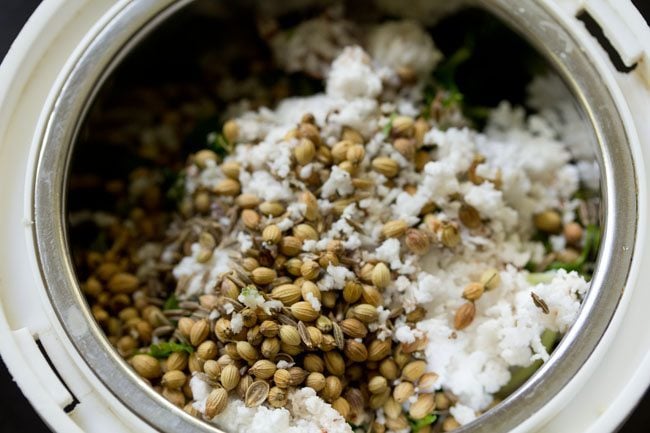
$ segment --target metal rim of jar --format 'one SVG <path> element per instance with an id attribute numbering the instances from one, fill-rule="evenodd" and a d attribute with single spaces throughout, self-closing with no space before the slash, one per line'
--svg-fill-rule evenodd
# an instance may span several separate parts
<path id="1" fill-rule="evenodd" d="M 93 319 L 77 281 L 68 246 L 66 219 L 66 188 L 70 159 L 80 125 L 99 88 L 115 67 L 145 36 L 192 0 L 144 0 L 136 2 L 128 2 L 112 16 L 80 56 L 61 86 L 42 135 L 32 198 L 33 233 L 39 270 L 50 301 L 67 335 L 86 363 L 102 382 L 126 407 L 153 427 L 165 431 L 186 432 L 195 431 L 214 432 L 220 430 L 191 416 L 169 402 L 144 383 L 111 346 L 102 330 Z M 626 131 L 613 97 L 603 82 L 596 67 L 579 47 L 571 32 L 555 19 L 553 13 L 534 0 L 519 0 L 517 9 L 503 0 L 477 0 L 477 4 L 499 18 L 523 37 L 550 62 L 572 91 L 593 130 L 597 143 L 596 153 L 600 168 L 603 203 L 603 235 L 597 264 L 589 292 L 584 301 L 579 316 L 546 363 L 521 387 L 505 400 L 475 421 L 460 428 L 459 432 L 510 431 L 547 404 L 575 375 L 589 358 L 607 329 L 617 307 L 628 277 L 637 232 L 637 180 Z"/>

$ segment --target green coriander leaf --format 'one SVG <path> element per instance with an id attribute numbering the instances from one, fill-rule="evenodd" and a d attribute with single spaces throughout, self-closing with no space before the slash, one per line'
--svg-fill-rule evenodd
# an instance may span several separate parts
<path id="1" fill-rule="evenodd" d="M 178 308 L 179 307 L 179 303 L 175 293 L 172 293 L 167 299 L 164 304 L 163 306 L 163 310 L 173 310 Z"/>
<path id="2" fill-rule="evenodd" d="M 389 136 L 392 129 L 394 119 L 397 117 L 396 113 L 392 113 L 389 118 L 389 120 L 385 126 L 384 127 L 382 131 L 385 136 Z"/>
<path id="3" fill-rule="evenodd" d="M 412 433 L 416 433 L 421 429 L 426 426 L 433 424 L 437 419 L 437 415 L 436 415 L 432 413 L 423 418 L 419 420 L 413 420 L 409 419 L 409 423 L 411 427 Z"/>
<path id="4" fill-rule="evenodd" d="M 162 343 L 151 345 L 149 349 L 149 355 L 159 359 L 167 358 L 171 353 L 176 352 L 181 352 L 185 351 L 189 354 L 193 353 L 194 349 L 190 346 L 186 344 L 180 343 L 166 342 L 162 342 Z"/>

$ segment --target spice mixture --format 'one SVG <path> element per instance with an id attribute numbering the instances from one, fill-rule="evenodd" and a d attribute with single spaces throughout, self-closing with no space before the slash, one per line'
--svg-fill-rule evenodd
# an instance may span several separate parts
<path id="1" fill-rule="evenodd" d="M 128 185 L 112 183 L 106 186 L 138 203 L 126 216 L 80 213 L 70 216 L 73 225 L 90 218 L 103 228 L 105 247 L 77 255 L 88 275 L 82 284 L 96 317 L 117 349 L 146 381 L 176 406 L 232 432 L 409 432 L 449 431 L 470 422 L 516 388 L 538 368 L 577 315 L 598 244 L 595 202 L 586 191 L 597 189 L 598 174 L 588 156 L 575 152 L 575 114 L 565 94 L 545 104 L 543 94 L 558 85 L 555 78 L 539 78 L 530 88 L 538 88 L 535 115 L 505 103 L 491 110 L 482 133 L 473 128 L 457 89 L 433 78 L 439 65 L 448 65 L 425 29 L 411 20 L 369 25 L 363 34 L 344 18 L 317 17 L 290 30 L 261 28 L 277 62 L 286 71 L 323 79 L 325 92 L 297 98 L 284 93 L 274 108 L 251 109 L 249 103 L 232 101 L 221 130 L 208 135 L 206 148 L 191 154 L 170 192 L 179 204 L 173 213 L 163 210 L 162 175 L 145 168 L 133 170 Z M 186 117 L 215 108 L 206 103 L 168 115 L 142 138 L 143 143 L 174 141 Z"/>

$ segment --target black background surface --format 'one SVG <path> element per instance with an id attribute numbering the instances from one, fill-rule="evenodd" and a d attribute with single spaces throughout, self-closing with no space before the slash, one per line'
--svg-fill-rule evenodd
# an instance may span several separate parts
<path id="1" fill-rule="evenodd" d="M 29 404 L 13 381 L 2 362 L 0 362 L 0 433 L 48 433 L 49 430 Z M 32 12 L 40 2 L 39 0 L 0 0 L 0 60 L 4 57 L 14 39 Z M 619 432 L 626 433 L 645 433 L 650 432 L 650 392 L 648 392 Z M 650 0 L 633 0 L 647 19 L 650 15 Z"/>

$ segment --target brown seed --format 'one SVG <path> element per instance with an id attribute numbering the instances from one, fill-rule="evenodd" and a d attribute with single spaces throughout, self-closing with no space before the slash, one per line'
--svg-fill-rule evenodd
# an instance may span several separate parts
<path id="1" fill-rule="evenodd" d="M 262 235 L 263 240 L 269 244 L 274 245 L 280 241 L 282 237 L 282 232 L 278 226 L 274 224 L 271 224 L 264 228 Z"/>
<path id="2" fill-rule="evenodd" d="M 292 257 L 298 254 L 302 251 L 302 241 L 296 237 L 292 236 L 286 236 L 281 239 L 280 245 L 280 249 L 281 253 L 287 256 Z"/>
<path id="3" fill-rule="evenodd" d="M 311 388 L 315 390 L 316 392 L 320 392 L 325 386 L 326 381 L 325 377 L 322 373 L 318 372 L 311 372 L 307 377 L 305 382 L 306 386 Z"/>
<path id="4" fill-rule="evenodd" d="M 322 299 L 320 290 L 316 284 L 311 281 L 304 281 L 301 286 L 301 293 L 302 297 L 306 302 L 312 295 L 316 299 L 320 301 Z"/>
<path id="5" fill-rule="evenodd" d="M 372 271 L 372 277 L 371 275 L 372 282 L 377 288 L 382 289 L 386 288 L 390 284 L 391 280 L 391 276 L 390 271 L 387 266 L 382 262 L 378 262 L 374 267 Z"/>
<path id="6" fill-rule="evenodd" d="M 305 301 L 297 302 L 291 306 L 291 315 L 297 319 L 307 322 L 311 322 L 317 319 L 320 314 L 319 312 L 315 310 L 311 303 Z"/>
<path id="7" fill-rule="evenodd" d="M 348 419 L 350 415 L 350 406 L 346 399 L 342 397 L 338 397 L 340 398 L 335 399 L 331 404 L 334 409 L 338 411 L 341 416 L 346 419 Z"/>
<path id="8" fill-rule="evenodd" d="M 185 352 L 174 352 L 167 358 L 166 365 L 168 371 L 173 370 L 178 370 L 182 371 L 187 367 L 188 359 L 188 354 Z"/>
<path id="9" fill-rule="evenodd" d="M 382 407 L 390 397 L 390 389 L 386 389 L 383 393 L 371 394 L 369 399 L 368 406 L 372 409 L 378 409 Z"/>
<path id="10" fill-rule="evenodd" d="M 554 234 L 560 232 L 562 225 L 562 220 L 560 214 L 556 211 L 552 210 L 548 210 L 535 215 L 533 219 L 535 226 L 537 229 L 547 233 L 552 233 Z"/>
<path id="11" fill-rule="evenodd" d="M 430 372 L 421 376 L 418 382 L 418 387 L 421 392 L 433 392 L 439 377 L 436 373 Z"/>
<path id="12" fill-rule="evenodd" d="M 223 387 L 228 391 L 236 388 L 240 380 L 240 373 L 238 368 L 233 364 L 224 366 L 221 372 L 220 381 Z"/>
<path id="13" fill-rule="evenodd" d="M 225 122 L 222 129 L 223 134 L 225 139 L 231 144 L 235 143 L 239 135 L 239 127 L 235 120 L 232 119 Z"/>
<path id="14" fill-rule="evenodd" d="M 395 419 L 402 414 L 402 404 L 398 403 L 391 397 L 383 404 L 383 409 L 386 416 L 390 419 Z"/>
<path id="15" fill-rule="evenodd" d="M 310 163 L 314 159 L 316 152 L 316 148 L 313 142 L 307 138 L 302 138 L 299 143 L 294 149 L 294 156 L 299 165 L 305 165 Z"/>
<path id="16" fill-rule="evenodd" d="M 471 324 L 475 316 L 476 310 L 475 304 L 471 302 L 467 302 L 460 307 L 457 311 L 455 315 L 454 324 L 455 329 L 460 330 L 464 329 Z"/>
<path id="17" fill-rule="evenodd" d="M 429 237 L 422 230 L 411 228 L 406 231 L 406 235 L 405 242 L 408 249 L 413 253 L 420 255 L 425 255 L 429 250 L 430 246 Z"/>
<path id="18" fill-rule="evenodd" d="M 326 333 L 331 331 L 332 329 L 332 321 L 328 318 L 326 316 L 320 315 L 316 322 L 316 326 L 321 332 L 325 332 Z"/>
<path id="19" fill-rule="evenodd" d="M 457 429 L 461 426 L 455 418 L 451 416 L 448 416 L 443 420 L 442 427 L 443 432 L 449 432 Z"/>
<path id="20" fill-rule="evenodd" d="M 337 143 L 332 147 L 331 154 L 332 159 L 335 164 L 339 164 L 346 159 L 348 150 L 354 146 L 353 142 L 346 140 L 342 140 Z"/>
<path id="21" fill-rule="evenodd" d="M 346 160 L 355 165 L 359 164 L 364 159 L 365 155 L 365 151 L 364 147 L 360 144 L 355 144 L 348 149 L 346 153 Z"/>
<path id="22" fill-rule="evenodd" d="M 199 168 L 205 168 L 209 161 L 216 162 L 218 161 L 218 157 L 214 151 L 207 149 L 203 149 L 194 154 L 194 161 Z"/>
<path id="23" fill-rule="evenodd" d="M 339 324 L 340 328 L 344 334 L 352 338 L 365 338 L 368 332 L 368 330 L 364 323 L 357 319 L 353 318 L 343 319 Z"/>
<path id="24" fill-rule="evenodd" d="M 538 307 L 545 314 L 549 314 L 550 310 L 548 306 L 544 300 L 535 293 L 531 291 L 531 295 L 533 302 L 537 308 Z"/>
<path id="25" fill-rule="evenodd" d="M 305 212 L 304 217 L 309 221 L 317 221 L 320 217 L 320 211 L 318 206 L 318 202 L 314 194 L 307 190 L 301 193 L 300 198 L 301 202 L 305 204 Z"/>
<path id="26" fill-rule="evenodd" d="M 357 301 L 361 296 L 363 290 L 361 284 L 355 281 L 346 281 L 343 290 L 343 297 L 345 301 L 349 303 L 353 303 Z"/>
<path id="27" fill-rule="evenodd" d="M 195 210 L 199 213 L 203 214 L 208 213 L 211 209 L 211 197 L 209 193 L 205 191 L 197 191 L 194 197 L 194 202 L 193 202 Z"/>
<path id="28" fill-rule="evenodd" d="M 288 370 L 291 376 L 291 380 L 290 385 L 293 386 L 297 386 L 303 383 L 306 378 L 308 374 L 306 371 L 299 367 L 295 366 L 288 369 Z"/>
<path id="29" fill-rule="evenodd" d="M 381 306 L 383 303 L 383 296 L 379 289 L 374 286 L 368 285 L 363 285 L 362 299 L 364 303 L 377 307 Z"/>
<path id="30" fill-rule="evenodd" d="M 297 285 L 291 284 L 284 284 L 273 288 L 270 294 L 271 298 L 281 301 L 285 305 L 289 306 L 297 302 L 302 298 L 302 294 L 300 289 Z"/>
<path id="31" fill-rule="evenodd" d="M 139 286 L 139 279 L 135 275 L 128 273 L 121 272 L 113 275 L 108 282 L 107 286 L 110 291 L 114 293 L 124 293 L 129 294 L 135 291 Z"/>
<path id="32" fill-rule="evenodd" d="M 484 291 L 484 284 L 477 282 L 471 282 L 464 288 L 463 293 L 463 297 L 470 301 L 474 301 L 480 298 Z"/>
<path id="33" fill-rule="evenodd" d="M 230 196 L 237 196 L 240 192 L 241 188 L 240 183 L 236 180 L 228 178 L 223 179 L 216 184 L 213 190 L 213 192 L 219 195 Z"/>
<path id="34" fill-rule="evenodd" d="M 435 408 L 435 399 L 433 394 L 420 394 L 415 402 L 411 405 L 409 409 L 409 413 L 410 417 L 416 420 L 422 419 L 428 415 L 432 413 Z"/>
<path id="35" fill-rule="evenodd" d="M 321 139 L 319 133 L 318 127 L 310 123 L 301 123 L 298 128 L 298 133 L 299 137 L 306 138 L 312 141 L 317 146 L 321 144 Z"/>
<path id="36" fill-rule="evenodd" d="M 344 352 L 348 359 L 355 362 L 362 362 L 366 361 L 368 357 L 368 353 L 367 349 L 364 344 L 352 339 L 345 341 L 345 345 Z"/>
<path id="37" fill-rule="evenodd" d="M 307 326 L 307 333 L 309 334 L 309 338 L 312 343 L 313 347 L 319 347 L 322 341 L 323 335 L 321 331 L 317 328 L 313 326 L 309 326 L 308 328 Z"/>
<path id="38" fill-rule="evenodd" d="M 306 371 L 311 372 L 317 372 L 321 373 L 324 372 L 325 366 L 323 359 L 319 355 L 312 353 L 308 353 L 310 354 L 306 354 L 303 360 L 303 366 Z"/>
<path id="39" fill-rule="evenodd" d="M 189 356 L 188 361 L 188 368 L 192 373 L 196 372 L 200 372 L 203 371 L 204 361 L 199 358 L 198 357 L 196 353 L 193 353 Z"/>
<path id="40" fill-rule="evenodd" d="M 256 284 L 263 285 L 269 284 L 273 282 L 277 278 L 277 274 L 275 270 L 267 267 L 258 267 L 252 271 L 251 275 L 252 279 Z"/>
<path id="41" fill-rule="evenodd" d="M 259 207 L 260 212 L 265 215 L 270 216 L 276 217 L 280 215 L 285 212 L 285 207 L 280 202 L 272 201 L 265 201 L 260 204 Z"/>
<path id="42" fill-rule="evenodd" d="M 563 234 L 565 238 L 567 243 L 573 245 L 577 245 L 582 239 L 584 230 L 581 225 L 575 222 L 570 222 L 564 226 L 563 230 Z"/>
<path id="43" fill-rule="evenodd" d="M 277 370 L 276 370 L 273 376 L 273 380 L 276 385 L 277 386 L 281 388 L 285 388 L 289 387 L 291 379 L 291 376 L 288 370 L 284 369 L 279 369 Z"/>
<path id="44" fill-rule="evenodd" d="M 483 272 L 481 276 L 480 281 L 484 286 L 485 290 L 491 290 L 499 286 L 501 280 L 499 273 L 496 269 L 490 268 Z"/>
<path id="45" fill-rule="evenodd" d="M 203 342 L 208 336 L 210 332 L 210 328 L 208 320 L 199 320 L 192 325 L 189 336 L 190 342 L 193 346 L 197 346 Z"/>
<path id="46" fill-rule="evenodd" d="M 258 227 L 260 222 L 260 218 L 259 214 L 255 211 L 251 209 L 244 209 L 241 214 L 241 219 L 243 223 L 248 229 L 252 230 L 256 230 Z"/>
<path id="47" fill-rule="evenodd" d="M 366 324 L 374 322 L 378 319 L 378 312 L 376 307 L 372 305 L 368 304 L 357 304 L 353 309 L 352 313 L 355 318 Z"/>
<path id="48" fill-rule="evenodd" d="M 307 224 L 297 224 L 293 229 L 293 235 L 302 241 L 309 240 L 318 240 L 319 236 L 317 232 L 311 225 Z"/>
<path id="49" fill-rule="evenodd" d="M 398 116 L 393 119 L 391 133 L 396 136 L 411 137 L 414 132 L 414 119 L 408 116 Z"/>
<path id="50" fill-rule="evenodd" d="M 391 344 L 390 340 L 373 340 L 370 344 L 368 348 L 368 361 L 380 361 L 390 355 L 391 351 Z"/>
<path id="51" fill-rule="evenodd" d="M 405 158 L 408 160 L 412 160 L 414 158 L 416 150 L 417 150 L 416 146 L 416 142 L 414 139 L 404 138 L 397 138 L 393 143 L 393 145 L 398 152 Z"/>
<path id="52" fill-rule="evenodd" d="M 385 377 L 379 376 L 374 376 L 368 383 L 368 391 L 373 394 L 377 394 L 385 392 L 388 387 L 388 383 Z"/>
<path id="53" fill-rule="evenodd" d="M 266 338 L 262 343 L 260 349 L 261 353 L 265 358 L 274 359 L 279 352 L 281 348 L 280 340 L 276 338 Z"/>
<path id="54" fill-rule="evenodd" d="M 206 401 L 205 412 L 205 416 L 209 419 L 211 419 L 222 412 L 226 408 L 228 401 L 228 394 L 226 390 L 222 388 L 214 388 L 208 396 Z"/>
<path id="55" fill-rule="evenodd" d="M 389 380 L 396 380 L 399 376 L 399 369 L 397 365 L 393 359 L 384 359 L 379 366 L 379 373 L 384 377 Z"/>
<path id="56" fill-rule="evenodd" d="M 301 275 L 301 270 L 302 262 L 300 259 L 296 258 L 291 258 L 286 261 L 284 265 L 287 272 L 291 275 L 296 277 L 300 277 Z"/>
<path id="57" fill-rule="evenodd" d="M 352 128 L 348 127 L 344 127 L 342 133 L 342 139 L 351 141 L 353 143 L 363 144 L 364 140 L 362 135 L 356 130 Z"/>
<path id="58" fill-rule="evenodd" d="M 268 402 L 270 406 L 277 408 L 283 407 L 287 404 L 288 400 L 288 391 L 278 387 L 274 387 L 269 390 L 268 398 Z"/>
<path id="59" fill-rule="evenodd" d="M 253 375 L 259 379 L 270 379 L 276 371 L 276 365 L 272 362 L 268 360 L 259 360 L 254 363 L 252 367 L 249 369 L 249 373 Z"/>
<path id="60" fill-rule="evenodd" d="M 408 226 L 406 222 L 402 220 L 395 220 L 387 222 L 383 225 L 382 230 L 382 235 L 387 238 L 391 238 L 398 237 L 402 236 L 407 230 Z"/>
<path id="61" fill-rule="evenodd" d="M 235 201 L 237 205 L 243 209 L 251 209 L 259 205 L 261 201 L 258 197 L 253 194 L 244 193 L 238 196 Z"/>
<path id="62" fill-rule="evenodd" d="M 280 340 L 284 343 L 288 345 L 295 346 L 299 346 L 301 342 L 300 335 L 296 327 L 289 325 L 282 325 L 279 332 Z"/>
<path id="63" fill-rule="evenodd" d="M 131 364 L 138 374 L 144 378 L 148 379 L 152 379 L 160 377 L 161 373 L 161 369 L 159 361 L 155 358 L 149 355 L 145 354 L 137 354 L 131 358 Z"/>
<path id="64" fill-rule="evenodd" d="M 260 264 L 258 260 L 252 257 L 245 257 L 242 262 L 242 267 L 246 270 L 250 272 L 251 272 L 260 266 Z"/>
<path id="65" fill-rule="evenodd" d="M 388 157 L 378 157 L 372 160 L 372 168 L 376 171 L 382 174 L 388 178 L 392 178 L 396 176 L 399 171 L 399 167 L 396 161 Z"/>
<path id="66" fill-rule="evenodd" d="M 207 360 L 204 365 L 203 368 L 204 373 L 208 375 L 210 379 L 214 381 L 218 379 L 221 373 L 222 368 L 217 361 L 213 360 Z"/>
<path id="67" fill-rule="evenodd" d="M 332 322 L 332 332 L 336 346 L 339 350 L 343 350 L 345 346 L 345 341 L 343 332 L 338 323 L 334 322 Z"/>
<path id="68" fill-rule="evenodd" d="M 196 353 L 199 358 L 203 360 L 208 360 L 213 359 L 217 356 L 218 352 L 217 346 L 215 342 L 210 340 L 208 340 L 201 343 L 197 348 Z"/>
<path id="69" fill-rule="evenodd" d="M 328 334 L 324 335 L 323 336 L 322 341 L 319 347 L 322 351 L 327 352 L 339 347 L 336 342 L 334 337 L 331 335 L 326 335 Z"/>
<path id="70" fill-rule="evenodd" d="M 230 179 L 237 180 L 239 177 L 241 167 L 239 163 L 234 161 L 229 161 L 221 164 L 220 168 L 223 173 Z"/>
<path id="71" fill-rule="evenodd" d="M 236 346 L 237 352 L 241 358 L 245 360 L 250 364 L 254 363 L 258 359 L 259 355 L 257 350 L 249 342 L 245 341 L 237 341 Z"/>
<path id="72" fill-rule="evenodd" d="M 447 224 L 442 227 L 441 236 L 441 241 L 443 245 L 449 248 L 452 248 L 456 246 L 460 243 L 460 235 L 457 227 L 451 224 Z"/>
<path id="73" fill-rule="evenodd" d="M 255 407 L 259 406 L 265 402 L 269 394 L 270 388 L 269 384 L 265 381 L 257 380 L 250 385 L 246 391 L 245 396 L 245 405 L 248 407 Z"/>
<path id="74" fill-rule="evenodd" d="M 240 379 L 239 384 L 237 388 L 237 393 L 240 398 L 245 399 L 248 391 L 250 387 L 254 382 L 253 383 L 253 378 L 249 375 L 245 375 Z M 265 383 L 267 382 L 261 381 Z"/>
<path id="75" fill-rule="evenodd" d="M 331 350 L 323 354 L 325 365 L 327 371 L 336 376 L 342 376 L 345 372 L 345 362 L 343 358 L 339 352 L 335 350 Z"/>
<path id="76" fill-rule="evenodd" d="M 415 122 L 414 127 L 414 136 L 416 143 L 417 147 L 421 147 L 424 141 L 424 137 L 429 130 L 430 129 L 429 125 L 426 120 L 422 118 L 418 118 Z"/>
<path id="77" fill-rule="evenodd" d="M 319 264 L 317 262 L 307 259 L 309 260 L 305 260 L 301 266 L 301 273 L 302 277 L 308 280 L 312 280 L 316 279 L 319 275 L 321 269 Z"/>
<path id="78" fill-rule="evenodd" d="M 482 224 L 481 218 L 478 210 L 469 204 L 463 203 L 460 208 L 458 212 L 458 217 L 462 224 L 471 229 L 479 228 Z"/>
<path id="79" fill-rule="evenodd" d="M 402 373 L 402 378 L 409 381 L 413 382 L 417 382 L 424 373 L 425 373 L 427 365 L 425 361 L 419 360 L 414 361 L 410 362 L 404 366 Z"/>
<path id="80" fill-rule="evenodd" d="M 327 376 L 325 382 L 325 386 L 321 393 L 323 397 L 326 401 L 330 402 L 338 398 L 341 394 L 343 387 L 340 379 L 336 376 Z"/>
<path id="81" fill-rule="evenodd" d="M 178 389 L 182 387 L 185 383 L 186 379 L 186 375 L 182 371 L 176 370 L 167 371 L 163 376 L 161 380 L 161 385 L 168 388 L 173 389 Z"/>
<path id="82" fill-rule="evenodd" d="M 277 336 L 279 332 L 280 326 L 277 322 L 270 320 L 266 320 L 261 323 L 260 328 L 260 332 L 264 337 L 271 338 Z"/>
<path id="83" fill-rule="evenodd" d="M 410 398 L 414 393 L 414 387 L 412 383 L 405 381 L 398 383 L 393 390 L 393 399 L 397 402 L 401 404 Z"/>

